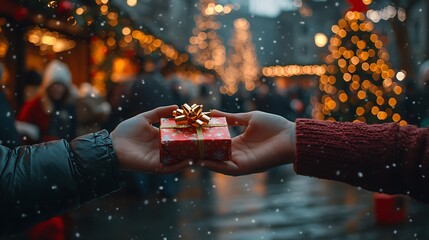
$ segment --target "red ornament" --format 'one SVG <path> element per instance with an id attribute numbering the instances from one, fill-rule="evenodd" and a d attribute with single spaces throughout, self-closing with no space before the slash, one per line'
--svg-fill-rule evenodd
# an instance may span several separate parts
<path id="1" fill-rule="evenodd" d="M 348 1 L 350 5 L 351 3 L 351 9 L 350 7 L 349 11 L 356 11 L 365 13 L 368 9 L 366 4 L 363 3 L 362 0 L 347 0 L 347 3 Z"/>
<path id="2" fill-rule="evenodd" d="M 28 9 L 27 9 L 23 7 L 19 7 L 14 13 L 14 18 L 18 21 L 23 21 L 27 16 L 29 12 Z"/>

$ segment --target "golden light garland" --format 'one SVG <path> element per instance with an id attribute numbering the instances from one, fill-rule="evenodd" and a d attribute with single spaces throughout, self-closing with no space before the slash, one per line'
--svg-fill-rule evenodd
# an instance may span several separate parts
<path id="1" fill-rule="evenodd" d="M 148 55 L 155 51 L 159 51 L 169 59 L 173 61 L 177 65 L 181 64 L 188 61 L 189 57 L 186 53 L 181 53 L 177 50 L 171 45 L 166 43 L 160 38 L 158 38 L 152 34 L 148 34 L 138 29 L 134 29 L 130 26 L 124 26 L 121 31 L 122 37 L 118 42 L 115 37 L 116 37 L 116 33 L 112 32 L 109 32 L 106 40 L 106 44 L 109 48 L 113 49 L 119 47 L 124 49 L 130 46 L 137 42 L 139 47 L 143 49 L 144 54 Z M 95 0 L 97 5 L 99 5 L 101 15 L 105 15 L 107 19 L 107 23 L 112 27 L 117 27 L 119 23 L 119 14 L 113 11 L 109 11 L 109 0 Z M 86 12 L 86 7 L 80 7 L 76 9 L 76 14 L 81 15 L 85 10 Z M 130 7 L 134 7 L 137 2 L 133 2 Z"/>
<path id="2" fill-rule="evenodd" d="M 290 65 L 282 66 L 276 65 L 278 66 L 267 66 L 262 68 L 262 72 L 263 76 L 270 77 L 288 77 L 304 75 L 312 75 L 321 76 L 325 74 L 327 70 L 327 69 L 326 65 Z"/>
<path id="3" fill-rule="evenodd" d="M 34 27 L 27 32 L 26 37 L 27 41 L 33 44 L 39 48 L 41 52 L 46 52 L 51 51 L 57 53 L 66 51 L 71 49 L 76 46 L 76 42 L 55 31 L 50 31 L 44 28 Z"/>
<path id="4" fill-rule="evenodd" d="M 204 66 L 205 68 L 220 71 L 226 60 L 226 49 L 222 41 L 216 32 L 221 26 L 221 24 L 215 20 L 216 12 L 215 8 L 218 6 L 214 0 L 200 0 L 198 6 L 200 13 L 194 17 L 196 26 L 193 30 L 193 36 L 189 38 L 188 52 L 192 54 L 197 64 Z M 222 12 L 226 9 L 222 7 Z M 225 11 L 228 13 L 231 11 Z"/>
<path id="5" fill-rule="evenodd" d="M 238 85 L 242 83 L 247 91 L 253 91 L 259 78 L 259 67 L 256 54 L 255 47 L 252 41 L 252 37 L 250 29 L 250 24 L 245 18 L 239 18 L 234 21 L 234 30 L 230 45 L 231 46 L 224 69 L 220 75 L 224 83 L 220 90 L 222 93 L 231 95 L 238 91 Z"/>
<path id="6" fill-rule="evenodd" d="M 348 11 L 344 18 L 339 20 L 331 29 L 334 34 L 331 38 L 329 48 L 330 54 L 325 58 L 326 64 L 326 73 L 320 76 L 319 88 L 323 94 L 316 104 L 312 114 L 314 118 L 338 121 L 348 121 L 372 123 L 393 121 L 403 125 L 408 124 L 397 112 L 398 99 L 403 89 L 395 80 L 395 76 L 400 76 L 401 81 L 404 77 L 404 72 L 398 75 L 389 65 L 389 56 L 377 34 L 372 33 L 374 26 L 371 22 L 367 21 L 363 13 Z"/>

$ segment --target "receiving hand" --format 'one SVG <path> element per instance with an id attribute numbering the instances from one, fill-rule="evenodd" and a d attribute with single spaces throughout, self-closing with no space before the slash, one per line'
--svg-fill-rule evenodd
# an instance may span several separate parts
<path id="1" fill-rule="evenodd" d="M 232 139 L 232 159 L 228 161 L 198 160 L 200 165 L 217 172 L 229 175 L 241 175 L 262 172 L 276 166 L 293 163 L 295 156 L 295 123 L 291 122 L 280 116 L 272 114 L 256 111 L 244 113 L 228 113 L 215 110 L 210 112 L 212 117 L 226 117 L 229 126 L 247 126 L 244 133 Z"/>
<path id="2" fill-rule="evenodd" d="M 160 118 L 171 116 L 173 110 L 179 108 L 175 105 L 171 105 L 173 106 L 161 107 L 140 114 L 122 122 L 111 132 L 111 136 L 113 144 L 119 163 L 120 168 L 124 170 L 142 171 L 148 173 L 174 173 L 182 170 L 189 165 L 189 161 L 184 161 L 171 165 L 163 165 L 160 161 L 160 150 L 159 145 L 160 137 L 158 128 L 151 125 L 151 124 L 159 122 Z"/>

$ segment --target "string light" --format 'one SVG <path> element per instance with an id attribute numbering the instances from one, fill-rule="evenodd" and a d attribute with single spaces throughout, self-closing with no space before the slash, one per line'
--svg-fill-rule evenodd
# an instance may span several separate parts
<path id="1" fill-rule="evenodd" d="M 43 28 L 36 27 L 29 30 L 26 35 L 26 39 L 31 43 L 38 47 L 43 52 L 47 52 L 51 51 L 56 53 L 66 51 L 71 49 L 76 46 L 76 42 L 67 38 L 63 35 L 57 32 L 48 30 Z"/>
<path id="2" fill-rule="evenodd" d="M 388 20 L 397 17 L 403 23 L 406 19 L 406 12 L 403 8 L 399 8 L 397 9 L 393 6 L 388 6 L 380 10 L 374 10 L 372 9 L 368 10 L 366 14 L 367 18 L 376 23 L 377 23 L 382 20 Z"/>
<path id="3" fill-rule="evenodd" d="M 215 20 L 216 12 L 220 9 L 214 0 L 201 0 L 198 5 L 200 14 L 194 17 L 196 26 L 193 30 L 193 36 L 189 38 L 188 52 L 192 54 L 196 63 L 203 66 L 208 69 L 212 69 L 217 71 L 221 75 L 223 70 L 222 68 L 226 60 L 226 49 L 222 41 L 216 32 L 221 26 L 221 24 Z M 224 11 L 226 7 L 222 7 L 222 11 Z M 229 14 L 230 10 L 227 11 Z"/>
<path id="4" fill-rule="evenodd" d="M 256 82 L 259 76 L 259 67 L 255 50 L 250 30 L 250 24 L 245 18 L 239 18 L 234 21 L 234 31 L 231 40 L 230 46 L 231 46 L 224 69 L 220 75 L 225 85 L 221 87 L 220 92 L 226 94 L 231 95 L 237 92 L 239 83 L 243 83 L 245 90 L 252 91 L 256 86 Z"/>
<path id="5" fill-rule="evenodd" d="M 330 27 L 334 34 L 330 39 L 328 48 L 331 53 L 325 58 L 326 64 L 325 71 L 320 76 L 319 88 L 323 93 L 319 102 L 315 103 L 315 107 L 312 113 L 314 118 L 338 121 L 365 122 L 370 123 L 393 121 L 403 125 L 407 122 L 402 119 L 399 113 L 395 112 L 398 101 L 398 97 L 403 91 L 401 86 L 395 80 L 395 76 L 400 82 L 407 76 L 403 70 L 397 73 L 389 66 L 389 56 L 377 34 L 371 33 L 374 27 L 372 23 L 367 21 L 363 13 L 348 11 L 344 18 L 339 20 L 337 24 Z M 280 72 L 276 67 L 272 69 L 264 69 L 263 74 L 273 75 L 273 71 Z"/>
<path id="6" fill-rule="evenodd" d="M 100 38 L 91 42 L 90 46 L 91 52 L 97 52 L 97 54 L 93 54 L 93 61 L 98 63 L 91 69 L 93 78 L 92 80 L 94 85 L 101 93 L 105 93 L 105 82 L 107 78 L 107 73 L 100 68 L 106 58 L 100 55 L 107 54 L 107 49 L 114 50 L 118 48 L 123 51 L 136 51 L 141 50 L 143 54 L 149 55 L 158 50 L 162 54 L 169 60 L 173 61 L 177 65 L 181 65 L 189 60 L 188 54 L 180 52 L 171 45 L 166 43 L 162 39 L 138 29 L 134 29 L 130 25 L 131 21 L 125 18 L 121 19 L 119 23 L 119 14 L 109 7 L 109 0 L 95 0 L 103 20 L 110 29 L 104 32 Z M 83 15 L 88 9 L 84 6 L 78 8 L 75 10 L 77 15 Z M 138 1 L 136 0 L 127 0 L 127 4 L 131 7 L 136 6 Z M 104 49 L 100 51 L 94 50 L 95 49 Z M 93 22 L 90 18 L 89 22 Z M 97 60 L 102 59 L 104 60 L 97 61 Z"/>
<path id="7" fill-rule="evenodd" d="M 276 65 L 278 66 L 267 66 L 262 68 L 262 72 L 263 76 L 270 77 L 287 77 L 303 75 L 312 75 L 321 76 L 325 74 L 327 70 L 325 65 L 306 65 L 302 66 L 298 65 L 292 65 L 280 66 Z"/>

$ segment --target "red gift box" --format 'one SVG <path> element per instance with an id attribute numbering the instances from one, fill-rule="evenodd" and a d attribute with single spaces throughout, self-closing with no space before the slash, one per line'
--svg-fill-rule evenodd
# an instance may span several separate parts
<path id="1" fill-rule="evenodd" d="M 391 225 L 403 223 L 407 220 L 407 215 L 408 217 L 407 211 L 406 200 L 404 196 L 398 195 L 389 195 L 381 193 L 374 193 L 374 208 L 376 220 L 377 224 L 382 224 Z"/>
<path id="2" fill-rule="evenodd" d="M 173 164 L 186 159 L 200 159 L 225 160 L 229 160 L 231 156 L 231 139 L 227 124 L 226 118 L 222 117 L 212 117 L 209 123 L 200 127 L 196 127 L 189 125 L 181 125 L 176 123 L 174 118 L 161 118 L 160 133 L 160 159 L 163 164 Z"/>

